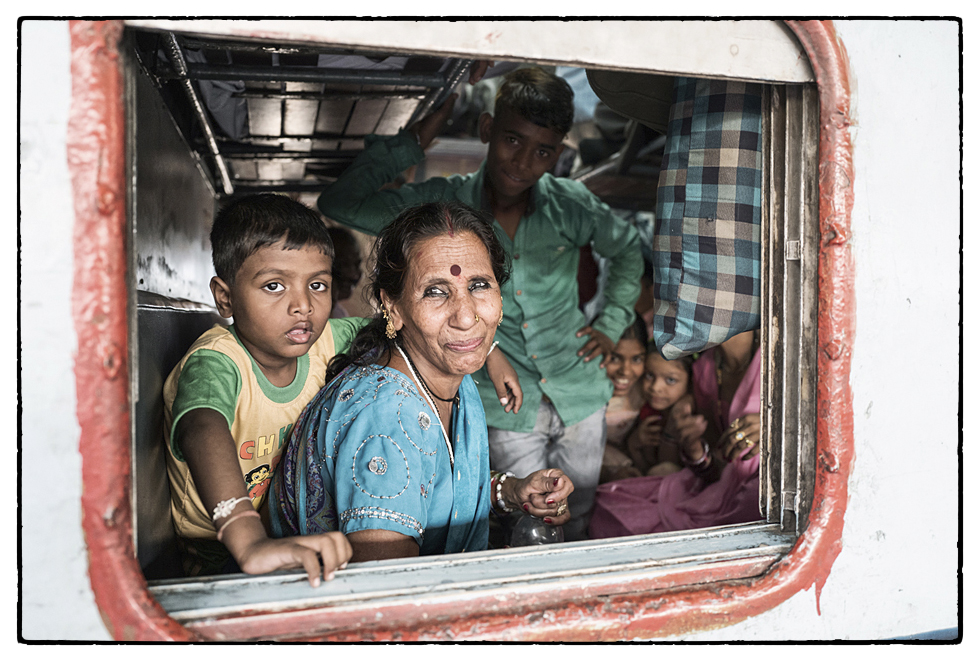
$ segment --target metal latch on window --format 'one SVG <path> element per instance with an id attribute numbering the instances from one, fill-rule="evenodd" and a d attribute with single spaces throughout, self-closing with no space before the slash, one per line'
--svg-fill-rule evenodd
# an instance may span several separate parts
<path id="1" fill-rule="evenodd" d="M 786 242 L 786 260 L 800 260 L 801 256 L 801 242 L 798 240 L 790 240 Z"/>

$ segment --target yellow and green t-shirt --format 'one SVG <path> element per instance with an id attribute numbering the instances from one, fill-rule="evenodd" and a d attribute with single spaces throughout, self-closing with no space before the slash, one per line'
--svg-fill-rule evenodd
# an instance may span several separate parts
<path id="1" fill-rule="evenodd" d="M 173 520 L 177 535 L 183 539 L 216 540 L 216 534 L 210 514 L 203 506 L 182 453 L 172 436 L 179 418 L 192 410 L 205 407 L 217 411 L 225 417 L 237 449 L 241 471 L 254 507 L 258 509 L 262 504 L 291 429 L 303 409 L 324 384 L 327 364 L 337 352 L 345 352 L 356 334 L 367 321 L 360 318 L 331 319 L 308 353 L 298 358 L 296 375 L 290 386 L 275 387 L 265 376 L 237 337 L 234 328 L 216 325 L 199 337 L 170 374 L 164 385 L 164 423 Z"/>

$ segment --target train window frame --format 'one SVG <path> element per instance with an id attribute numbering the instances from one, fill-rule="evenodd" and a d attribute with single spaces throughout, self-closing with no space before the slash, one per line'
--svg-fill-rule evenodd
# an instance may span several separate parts
<path id="1" fill-rule="evenodd" d="M 83 462 L 83 523 L 90 552 L 90 573 L 97 601 L 116 639 L 366 639 L 587 640 L 660 636 L 694 628 L 714 626 L 767 609 L 802 588 L 823 582 L 839 547 L 853 437 L 847 376 L 853 325 L 852 273 L 847 238 L 851 200 L 850 145 L 846 130 L 848 91 L 845 58 L 829 22 L 787 22 L 787 27 L 799 38 L 814 69 L 817 85 L 767 85 L 765 214 L 763 330 L 766 458 L 760 470 L 761 504 L 766 522 L 697 531 L 558 545 L 536 550 L 487 552 L 355 565 L 313 592 L 298 573 L 147 583 L 134 559 L 128 482 L 129 442 L 105 428 L 123 424 L 129 434 L 129 380 L 125 365 L 132 295 L 125 259 L 100 280 L 87 274 L 76 280 L 76 295 L 108 301 L 109 322 L 98 328 L 82 313 L 75 314 L 79 338 L 78 386 L 105 388 L 95 396 L 100 412 L 113 415 L 97 421 L 79 405 Z M 93 118 L 105 118 L 96 144 L 109 149 L 97 167 L 81 158 L 75 160 L 76 223 L 81 229 L 108 227 L 119 232 L 85 238 L 116 258 L 127 254 L 125 127 L 118 58 L 112 55 L 122 34 L 121 22 L 90 23 L 72 23 L 73 72 L 86 83 L 76 90 L 69 150 L 76 158 L 89 153 Z M 789 137 L 805 136 L 803 151 L 786 150 Z M 99 366 L 82 357 L 87 344 Z M 95 465 L 110 461 L 108 472 L 95 472 Z M 84 179 L 95 167 L 103 177 Z"/>

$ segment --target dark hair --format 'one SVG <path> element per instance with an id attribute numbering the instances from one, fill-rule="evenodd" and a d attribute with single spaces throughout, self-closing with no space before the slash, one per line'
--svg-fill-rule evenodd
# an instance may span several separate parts
<path id="1" fill-rule="evenodd" d="M 370 287 L 374 301 L 380 304 L 383 289 L 392 300 L 399 300 L 402 296 L 409 267 L 409 259 L 418 243 L 439 236 L 468 232 L 475 234 L 487 249 L 496 281 L 501 286 L 509 279 L 509 267 L 506 254 L 494 232 L 491 219 L 487 215 L 459 202 L 446 201 L 424 204 L 407 209 L 381 231 L 374 244 L 373 254 L 375 258 Z M 388 339 L 385 333 L 386 321 L 379 311 L 356 336 L 347 354 L 336 355 L 330 362 L 326 375 L 327 383 L 349 365 L 364 366 L 394 353 L 396 339 Z"/>
<path id="2" fill-rule="evenodd" d="M 625 329 L 619 340 L 638 340 L 646 351 L 649 340 L 647 326 L 643 319 L 639 316 L 635 316 L 633 323 Z"/>
<path id="3" fill-rule="evenodd" d="M 563 79 L 536 67 L 517 69 L 507 74 L 497 92 L 494 113 L 498 115 L 502 106 L 509 107 L 530 122 L 553 131 L 563 136 L 569 132 L 572 126 L 574 117 L 573 91 L 568 83 Z"/>
<path id="4" fill-rule="evenodd" d="M 681 362 L 687 372 L 689 380 L 692 378 L 692 368 L 694 363 L 700 356 L 700 352 L 695 352 L 690 354 L 675 358 L 675 360 Z M 656 354 L 665 359 L 656 346 L 655 340 L 651 339 L 647 347 L 647 354 Z M 674 360 L 666 360 L 670 362 Z"/>
<path id="5" fill-rule="evenodd" d="M 241 198 L 225 206 L 216 216 L 210 235 L 214 269 L 219 278 L 231 285 L 245 260 L 259 249 L 283 241 L 287 250 L 294 250 L 309 246 L 319 249 L 325 255 L 333 259 L 335 250 L 326 226 L 318 214 L 309 207 L 280 194 L 253 194 Z"/>

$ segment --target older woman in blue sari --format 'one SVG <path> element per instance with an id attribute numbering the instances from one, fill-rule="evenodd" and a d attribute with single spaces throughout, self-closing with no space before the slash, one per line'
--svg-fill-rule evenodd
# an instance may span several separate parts
<path id="1" fill-rule="evenodd" d="M 336 356 L 328 370 L 326 385 L 304 411 L 293 430 L 274 483 L 270 514 L 273 532 L 280 536 L 340 530 L 348 536 L 356 561 L 487 549 L 490 508 L 502 513 L 522 510 L 558 525 L 568 521 L 567 498 L 574 486 L 559 469 L 542 469 L 524 478 L 490 470 L 486 423 L 482 403 L 471 374 L 486 363 L 492 374 L 514 373 L 492 340 L 503 313 L 500 286 L 507 278 L 505 254 L 487 217 L 459 203 L 443 202 L 413 207 L 400 215 L 377 237 L 372 290 L 381 312 L 359 333 L 347 354 Z M 499 381 L 513 386 L 511 408 L 520 392 L 515 375 Z"/>

